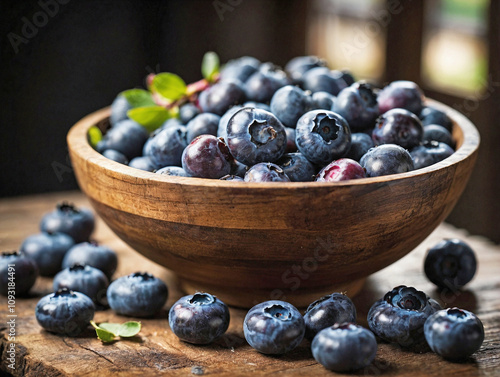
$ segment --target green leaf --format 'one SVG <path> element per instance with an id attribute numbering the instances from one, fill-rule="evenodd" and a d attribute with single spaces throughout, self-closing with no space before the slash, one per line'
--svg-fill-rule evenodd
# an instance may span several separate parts
<path id="1" fill-rule="evenodd" d="M 103 137 L 101 130 L 96 126 L 93 126 L 89 128 L 88 132 L 88 136 L 90 145 L 95 149 L 99 141 L 101 141 Z"/>
<path id="2" fill-rule="evenodd" d="M 171 116 L 168 110 L 161 106 L 146 106 L 132 109 L 127 112 L 128 117 L 137 122 L 147 129 L 150 133 L 162 125 L 165 121 L 171 117 Z"/>
<path id="3" fill-rule="evenodd" d="M 161 73 L 154 76 L 151 88 L 154 92 L 155 91 L 168 100 L 175 101 L 181 98 L 186 94 L 187 86 L 183 79 L 177 75 L 170 73 Z"/>
<path id="4" fill-rule="evenodd" d="M 115 340 L 116 335 L 113 333 L 104 329 L 97 325 L 94 321 L 90 321 L 91 325 L 95 328 L 96 332 L 97 335 L 100 340 L 104 342 L 111 342 Z"/>
<path id="5" fill-rule="evenodd" d="M 119 94 L 124 96 L 132 107 L 132 108 L 148 106 L 152 106 L 156 105 L 151 93 L 148 91 L 141 89 L 131 89 L 122 92 Z"/>
<path id="6" fill-rule="evenodd" d="M 220 63 L 218 55 L 214 52 L 206 52 L 203 58 L 201 69 L 203 77 L 210 82 L 214 81 L 213 80 L 215 75 L 219 74 Z"/>
<path id="7" fill-rule="evenodd" d="M 119 330 L 121 325 L 117 323 L 100 323 L 98 327 L 111 333 L 112 333 L 117 336 L 119 335 Z"/>
<path id="8" fill-rule="evenodd" d="M 140 332 L 141 328 L 141 322 L 130 321 L 122 324 L 119 328 L 118 335 L 121 337 L 132 337 L 136 335 Z"/>

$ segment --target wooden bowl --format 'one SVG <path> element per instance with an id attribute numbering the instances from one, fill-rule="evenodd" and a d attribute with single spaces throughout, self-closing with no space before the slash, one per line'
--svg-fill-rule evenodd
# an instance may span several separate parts
<path id="1" fill-rule="evenodd" d="M 99 215 L 119 237 L 141 254 L 175 272 L 186 292 L 205 291 L 215 294 L 229 305 L 248 307 L 265 300 L 282 299 L 302 307 L 323 295 L 337 291 L 345 291 L 352 297 L 361 287 L 366 277 L 403 257 L 423 241 L 449 214 L 466 186 L 475 162 L 480 138 L 475 126 L 461 114 L 441 104 L 431 103 L 447 112 L 454 122 L 453 134 L 457 144 L 457 151 L 450 157 L 429 167 L 402 174 L 332 183 L 252 183 L 166 176 L 143 171 L 109 160 L 94 150 L 88 143 L 87 132 L 92 125 L 105 125 L 111 111 L 107 108 L 88 115 L 72 127 L 67 138 L 71 159 L 78 183 Z"/>

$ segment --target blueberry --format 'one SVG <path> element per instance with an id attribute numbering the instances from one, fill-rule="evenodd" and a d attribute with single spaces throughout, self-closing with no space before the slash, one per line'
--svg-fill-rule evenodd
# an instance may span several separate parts
<path id="1" fill-rule="evenodd" d="M 230 314 L 227 305 L 216 297 L 207 293 L 196 293 L 193 295 L 189 295 L 183 297 L 173 304 L 169 312 L 169 325 L 174 334 L 182 340 L 186 342 L 197 344 L 209 344 L 224 334 L 229 326 Z"/>
<path id="2" fill-rule="evenodd" d="M 358 82 L 340 91 L 334 103 L 332 110 L 344 117 L 353 131 L 358 131 L 369 128 L 373 128 L 375 121 L 379 115 L 379 110 L 376 95 L 369 84 L 361 82 Z"/>
<path id="3" fill-rule="evenodd" d="M 425 337 L 430 347 L 434 352 L 447 359 L 455 361 L 467 358 L 480 348 L 484 340 L 484 328 L 481 321 L 476 315 L 469 311 L 457 308 L 452 308 L 439 311 L 430 316 L 426 321 L 424 327 L 424 331 Z"/>
<path id="4" fill-rule="evenodd" d="M 349 150 L 351 142 L 351 132 L 349 126 L 343 117 L 336 113 L 326 110 L 313 110 L 304 114 L 297 122 L 296 135 L 296 144 L 299 151 L 311 162 L 321 165 L 327 164 L 334 160 L 343 156 Z"/>
<path id="5" fill-rule="evenodd" d="M 139 156 L 134 158 L 129 162 L 129 166 L 138 169 L 146 171 L 152 172 L 155 170 L 155 166 L 151 160 L 149 156 Z"/>
<path id="6" fill-rule="evenodd" d="M 281 121 L 284 126 L 288 127 L 295 128 L 298 120 L 303 114 L 310 110 L 312 103 L 311 97 L 299 88 L 291 85 L 287 85 L 282 87 L 275 92 L 270 103 L 271 112 Z"/>
<path id="7" fill-rule="evenodd" d="M 201 110 L 194 104 L 189 102 L 179 107 L 179 119 L 181 124 L 186 124 L 195 117 L 201 113 Z M 171 118 L 174 119 L 176 118 Z"/>
<path id="8" fill-rule="evenodd" d="M 44 215 L 40 223 L 40 230 L 43 232 L 51 232 L 53 233 L 60 232 L 70 235 L 76 243 L 88 241 L 95 227 L 95 221 L 94 216 L 91 210 L 86 208 L 78 208 L 73 204 L 65 202 L 58 203 L 55 210 Z"/>
<path id="9" fill-rule="evenodd" d="M 358 325 L 351 323 L 344 323 L 334 325 L 321 330 L 312 341 L 311 348 L 314 358 L 327 369 L 337 372 L 346 372 L 353 371 L 369 366 L 375 358 L 377 351 L 377 342 L 375 337 L 372 332 Z"/>
<path id="10" fill-rule="evenodd" d="M 231 153 L 235 159 L 246 165 L 252 165 L 262 162 L 274 162 L 282 156 L 286 148 L 286 132 L 284 127 L 278 119 L 271 113 L 264 110 L 253 108 L 243 108 L 235 113 L 230 119 L 227 126 L 227 144 Z"/>
<path id="11" fill-rule="evenodd" d="M 159 312 L 165 304 L 168 297 L 168 289 L 164 282 L 150 274 L 137 272 L 132 274 L 118 278 L 109 285 L 107 292 L 107 298 L 109 306 L 117 313 L 122 315 L 140 317 L 149 317 Z"/>
<path id="12" fill-rule="evenodd" d="M 394 174 L 402 173 L 414 170 L 414 164 L 411 156 L 409 152 L 401 146 L 393 144 L 384 144 L 370 149 L 360 160 L 360 164 L 365 170 L 367 177 L 373 177 Z"/>
<path id="13" fill-rule="evenodd" d="M 89 241 L 75 245 L 69 249 L 64 258 L 62 264 L 62 268 L 69 268 L 76 264 L 91 266 L 100 270 L 110 279 L 116 270 L 118 261 L 115 251 L 106 246 L 97 244 L 96 242 L 89 243 Z"/>
<path id="14" fill-rule="evenodd" d="M 182 156 L 182 166 L 188 175 L 196 177 L 217 179 L 230 173 L 232 157 L 223 139 L 210 135 L 201 135 L 194 139 L 185 149 Z"/>
<path id="15" fill-rule="evenodd" d="M 204 113 L 205 112 L 213 113 L 220 116 L 224 114 L 229 108 L 237 104 L 242 103 L 245 98 L 245 93 L 240 83 L 233 81 L 220 81 L 200 93 L 198 100 L 199 104 Z"/>
<path id="16" fill-rule="evenodd" d="M 260 109 L 265 110 L 271 112 L 271 109 L 269 105 L 268 104 L 252 101 L 247 101 L 243 103 L 242 107 L 251 107 Z"/>
<path id="17" fill-rule="evenodd" d="M 316 67 L 305 72 L 302 78 L 302 83 L 301 85 L 304 90 L 308 90 L 313 93 L 321 91 L 327 92 L 335 96 L 343 89 L 348 86 L 347 85 L 342 76 L 344 75 L 339 71 L 332 71 L 326 67 Z"/>
<path id="18" fill-rule="evenodd" d="M 285 66 L 284 69 L 294 84 L 300 84 L 302 80 L 303 74 L 313 68 L 326 66 L 326 62 L 316 56 L 309 55 L 311 56 L 300 56 L 292 58 Z"/>
<path id="19" fill-rule="evenodd" d="M 296 132 L 294 128 L 286 127 L 285 126 L 285 130 L 287 141 L 286 147 L 285 149 L 285 153 L 292 153 L 297 152 L 297 146 L 295 142 L 296 136 Z"/>
<path id="20" fill-rule="evenodd" d="M 334 294 L 327 295 L 315 301 L 309 305 L 304 315 L 305 326 L 306 328 L 305 337 L 311 341 L 316 335 L 320 331 L 335 324 L 341 324 L 347 322 L 355 323 L 357 314 L 355 306 L 349 297 L 341 293 L 332 293 Z"/>
<path id="21" fill-rule="evenodd" d="M 454 290 L 460 289 L 470 282 L 476 273 L 477 263 L 474 251 L 468 244 L 461 240 L 456 238 L 442 240 L 428 250 L 424 264 L 424 271 L 428 279 L 433 283 L 440 288 L 448 288 Z"/>
<path id="22" fill-rule="evenodd" d="M 244 179 L 236 175 L 232 175 L 228 174 L 220 178 L 220 180 L 231 181 L 244 181 Z"/>
<path id="23" fill-rule="evenodd" d="M 149 143 L 146 153 L 157 168 L 168 166 L 181 166 L 181 157 L 184 149 L 187 145 L 185 130 L 183 126 L 174 126 L 162 129 L 158 133 L 154 135 Z"/>
<path id="24" fill-rule="evenodd" d="M 128 119 L 127 113 L 132 107 L 124 95 L 120 94 L 113 100 L 111 105 L 111 109 L 110 122 L 112 126 L 123 120 Z"/>
<path id="25" fill-rule="evenodd" d="M 56 292 L 43 297 L 39 301 L 36 306 L 35 313 L 38 322 L 46 331 L 69 336 L 77 336 L 85 330 L 94 316 L 95 311 L 95 307 L 91 299 L 85 295 L 79 292 L 74 292 L 66 288 L 62 288 Z"/>
<path id="26" fill-rule="evenodd" d="M 427 106 L 423 107 L 419 115 L 419 119 L 420 118 L 424 126 L 433 124 L 440 125 L 446 128 L 450 132 L 452 131 L 453 123 L 446 113 L 431 106 Z"/>
<path id="27" fill-rule="evenodd" d="M 442 142 L 448 145 L 452 148 L 454 148 L 455 144 L 453 140 L 452 135 L 445 127 L 438 125 L 434 124 L 424 125 L 423 141 L 433 141 Z"/>
<path id="28" fill-rule="evenodd" d="M 356 161 L 351 159 L 345 158 L 340 158 L 342 159 L 335 160 L 323 168 L 317 175 L 315 180 L 319 182 L 334 182 L 354 179 L 365 178 L 365 171 L 363 167 Z"/>
<path id="29" fill-rule="evenodd" d="M 274 67 L 271 67 L 267 69 L 260 69 L 249 77 L 245 84 L 245 91 L 247 100 L 263 103 L 269 102 L 277 90 L 289 83 L 285 73 L 281 70 Z"/>
<path id="30" fill-rule="evenodd" d="M 254 73 L 258 70 L 261 63 L 259 60 L 253 57 L 245 56 L 239 58 L 228 61 L 223 67 L 220 72 L 220 79 L 224 81 L 229 80 L 238 80 L 244 82 Z"/>
<path id="31" fill-rule="evenodd" d="M 138 123 L 130 119 L 123 120 L 114 125 L 105 135 L 103 139 L 107 149 L 111 149 L 119 152 L 125 156 L 129 160 L 140 155 L 141 155 L 144 144 L 148 138 L 148 133 L 146 129 Z"/>
<path id="32" fill-rule="evenodd" d="M 411 348 L 415 350 L 425 350 L 426 344 L 423 329 L 424 324 L 427 318 L 438 310 L 441 310 L 441 306 L 434 300 L 429 297 L 423 292 L 419 291 L 412 287 L 408 287 L 401 285 L 386 293 L 383 298 L 373 304 L 368 313 L 368 323 L 371 330 L 379 337 L 389 342 L 397 343 L 401 346 Z"/>
<path id="33" fill-rule="evenodd" d="M 105 149 L 102 153 L 103 156 L 109 159 L 122 164 L 127 165 L 129 164 L 129 161 L 125 155 L 118 151 L 111 149 Z"/>
<path id="34" fill-rule="evenodd" d="M 305 329 L 304 319 L 298 310 L 292 305 L 286 302 L 277 300 L 271 300 L 256 305 L 248 311 L 245 317 L 243 325 L 244 334 L 245 338 L 250 345 L 258 351 L 265 354 L 283 354 L 292 350 L 298 346 L 303 340 Z"/>
<path id="35" fill-rule="evenodd" d="M 177 166 L 167 166 L 162 168 L 155 171 L 155 173 L 165 175 L 174 176 L 187 177 L 191 176 L 181 167 Z"/>
<path id="36" fill-rule="evenodd" d="M 186 138 L 188 143 L 189 143 L 198 136 L 203 135 L 211 135 L 216 136 L 217 134 L 218 127 L 221 117 L 217 115 L 209 113 L 201 113 L 191 120 L 186 126 Z"/>
<path id="37" fill-rule="evenodd" d="M 414 164 L 415 169 L 418 169 L 426 167 L 441 161 L 450 156 L 454 153 L 454 150 L 448 145 L 444 143 L 435 141 L 431 141 L 429 142 L 425 142 L 421 145 L 414 148 L 410 151 Z"/>
<path id="38" fill-rule="evenodd" d="M 393 81 L 379 92 L 377 100 L 379 105 L 379 109 L 381 114 L 395 108 L 403 108 L 417 115 L 420 114 L 423 107 L 424 95 L 423 93 L 416 83 L 409 81 Z"/>
<path id="39" fill-rule="evenodd" d="M 374 147 L 373 139 L 369 134 L 362 132 L 358 133 L 351 133 L 351 146 L 349 150 L 345 156 L 346 158 L 350 158 L 354 160 L 359 162 L 364 154 L 366 154 L 370 149 Z"/>
<path id="40" fill-rule="evenodd" d="M 252 166 L 247 172 L 244 177 L 244 182 L 290 182 L 290 178 L 286 175 L 282 168 L 277 165 L 273 163 L 259 163 Z"/>
<path id="41" fill-rule="evenodd" d="M 7 296 L 12 294 L 16 296 L 25 295 L 33 286 L 39 274 L 38 268 L 36 262 L 28 256 L 22 253 L 13 251 L 11 252 L 2 252 L 0 256 L 0 294 Z"/>
<path id="42" fill-rule="evenodd" d="M 396 109 L 392 109 L 386 112 L 377 119 L 375 126 L 372 132 L 372 137 L 375 145 L 388 144 L 396 144 L 402 146 L 403 148 L 410 149 L 420 144 L 423 137 L 423 127 L 418 117 L 407 110 L 398 108 Z"/>
<path id="43" fill-rule="evenodd" d="M 238 111 L 244 107 L 240 105 L 237 105 L 232 107 L 224 113 L 220 119 L 218 128 L 217 132 L 217 136 L 222 138 L 227 141 L 227 126 L 229 121 L 234 114 Z"/>
<path id="44" fill-rule="evenodd" d="M 336 100 L 336 97 L 331 94 L 327 92 L 322 91 L 318 91 L 318 92 L 313 93 L 311 97 L 312 99 L 312 105 L 311 109 L 333 110 L 334 105 Z"/>
<path id="45" fill-rule="evenodd" d="M 281 168 L 291 181 L 296 182 L 304 182 L 313 180 L 316 172 L 316 168 L 305 156 L 300 153 L 287 153 L 282 156 L 276 163 Z"/>
<path id="46" fill-rule="evenodd" d="M 82 293 L 89 297 L 96 304 L 106 305 L 106 291 L 109 285 L 108 279 L 101 270 L 95 268 L 90 266 L 75 265 L 58 272 L 53 280 L 53 290 L 55 291 L 64 288 Z"/>
<path id="47" fill-rule="evenodd" d="M 41 276 L 52 276 L 61 270 L 62 261 L 67 251 L 75 244 L 73 238 L 64 233 L 43 232 L 28 237 L 24 240 L 19 250 L 36 261 Z"/>

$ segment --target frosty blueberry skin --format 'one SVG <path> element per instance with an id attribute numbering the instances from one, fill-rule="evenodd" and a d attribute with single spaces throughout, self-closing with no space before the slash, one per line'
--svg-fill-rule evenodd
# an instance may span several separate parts
<path id="1" fill-rule="evenodd" d="M 27 294 L 34 284 L 39 274 L 38 266 L 32 258 L 22 253 L 15 251 L 5 251 L 0 254 L 0 294 L 7 296 L 12 289 L 12 283 L 15 283 L 15 295 L 23 295 Z"/>
<path id="2" fill-rule="evenodd" d="M 258 351 L 265 354 L 283 354 L 290 351 L 298 346 L 301 342 L 305 333 L 305 325 L 304 320 L 301 314 L 294 306 L 286 302 L 278 300 L 272 300 L 258 304 L 251 308 L 245 317 L 243 325 L 245 338 L 250 345 Z"/>

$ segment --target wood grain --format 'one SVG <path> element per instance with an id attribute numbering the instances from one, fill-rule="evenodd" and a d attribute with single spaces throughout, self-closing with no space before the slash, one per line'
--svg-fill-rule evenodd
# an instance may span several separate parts
<path id="1" fill-rule="evenodd" d="M 90 199 L 92 205 L 109 227 L 122 239 L 136 250 L 152 260 L 172 270 L 191 287 L 211 290 L 230 304 L 248 307 L 266 297 L 284 293 L 295 305 L 307 305 L 311 295 L 342 289 L 355 293 L 360 280 L 403 257 L 425 239 L 451 211 L 464 189 L 476 160 L 479 138 L 477 130 L 466 118 L 449 108 L 445 108 L 455 122 L 454 135 L 459 148 L 453 155 L 437 164 L 407 173 L 388 176 L 331 183 L 306 182 L 278 183 L 252 183 L 165 176 L 138 170 L 107 159 L 91 148 L 87 141 L 87 129 L 96 123 L 104 127 L 110 109 L 104 109 L 88 116 L 76 124 L 68 134 L 68 146 L 77 179 L 82 190 Z"/>
<path id="2" fill-rule="evenodd" d="M 167 318 L 168 309 L 182 294 L 173 273 L 141 256 L 116 236 L 99 218 L 94 239 L 115 249 L 119 255 L 119 265 L 115 278 L 136 271 L 148 271 L 166 281 L 170 289 L 169 299 L 162 312 L 153 319 L 142 319 L 143 329 L 136 338 L 107 345 L 102 344 L 91 330 L 76 338 L 53 335 L 40 328 L 34 317 L 34 308 L 40 297 L 50 292 L 51 278 L 39 278 L 29 297 L 16 299 L 16 369 L 10 372 L 15 376 L 165 376 L 183 376 L 201 373 L 205 375 L 224 376 L 270 375 L 277 373 L 288 376 L 327 376 L 338 375 L 327 371 L 312 358 L 309 341 L 304 341 L 297 349 L 282 357 L 270 357 L 260 354 L 247 345 L 242 332 L 242 320 L 247 311 L 231 307 L 231 322 L 228 332 L 213 344 L 208 346 L 194 346 L 179 341 L 169 329 Z M 399 261 L 369 277 L 362 290 L 354 299 L 358 312 L 358 322 L 366 327 L 366 315 L 371 304 L 396 285 L 411 285 L 423 290 L 447 307 L 455 306 L 474 311 L 484 323 L 486 338 L 480 350 L 463 363 L 450 363 L 431 353 L 415 354 L 381 342 L 374 363 L 353 375 L 412 376 L 500 376 L 500 251 L 500 247 L 480 237 L 475 237 L 443 223 L 417 248 Z M 463 292 L 437 292 L 421 272 L 426 249 L 444 238 L 458 237 L 466 241 L 476 252 L 479 264 L 478 274 Z M 65 200 L 88 206 L 89 202 L 80 192 L 52 194 L 0 200 L 0 250 L 16 249 L 25 237 L 38 231 L 38 223 L 43 213 L 52 210 L 57 202 Z M 6 301 L 2 296 L 0 308 L 0 335 L 1 371 L 7 372 L 6 352 L 8 344 L 5 320 L 7 314 Z M 95 320 L 122 322 L 128 320 L 108 310 L 95 313 Z"/>

